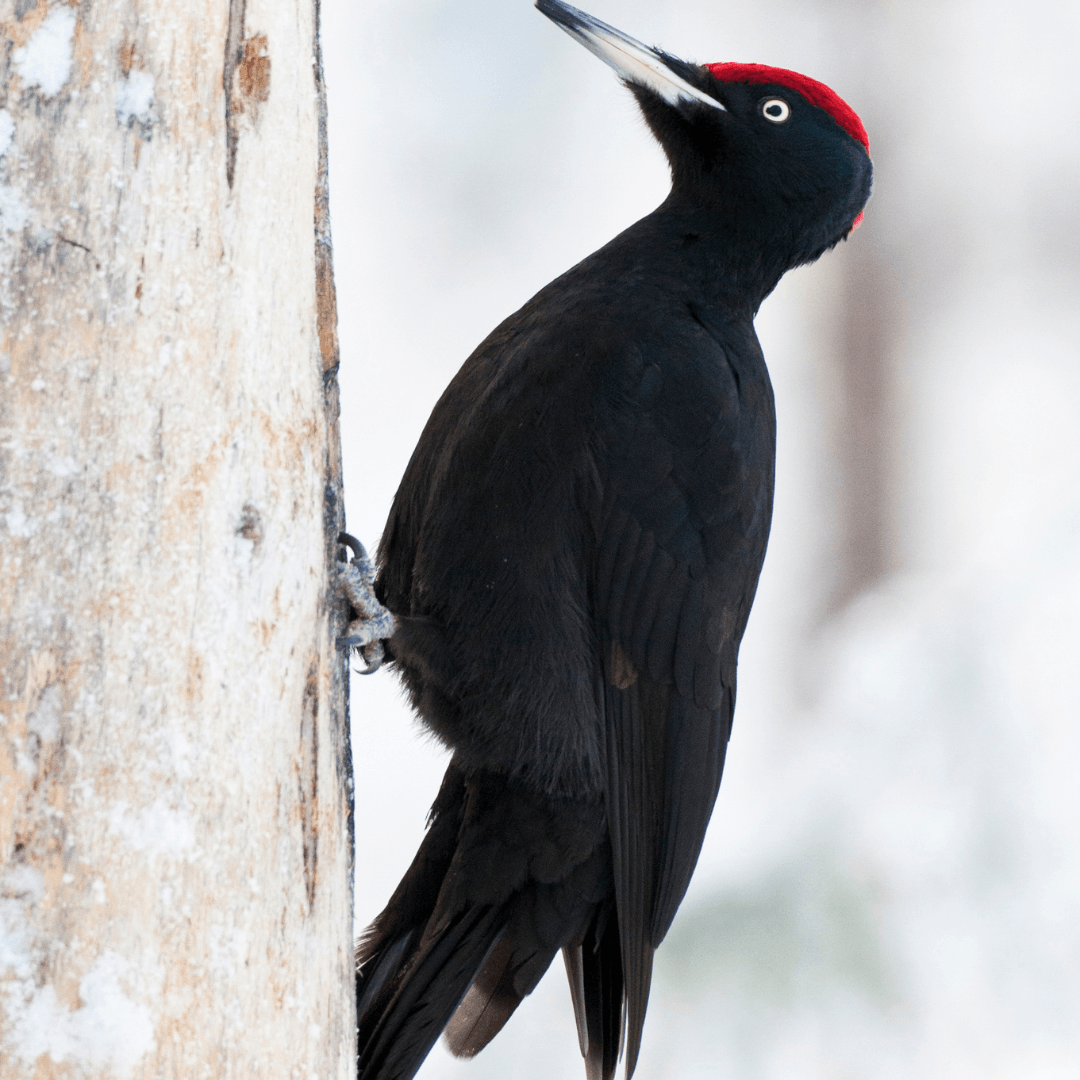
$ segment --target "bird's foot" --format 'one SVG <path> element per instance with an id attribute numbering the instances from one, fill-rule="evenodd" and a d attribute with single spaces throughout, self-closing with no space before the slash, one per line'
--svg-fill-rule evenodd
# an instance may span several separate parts
<path id="1" fill-rule="evenodd" d="M 392 637 L 397 629 L 393 614 L 377 600 L 374 590 L 375 567 L 362 544 L 349 534 L 341 533 L 338 542 L 353 552 L 353 560 L 339 560 L 339 583 L 356 616 L 350 623 L 345 634 L 339 641 L 343 645 L 358 649 L 366 665 L 361 674 L 372 674 L 381 666 L 385 653 L 383 641 Z"/>

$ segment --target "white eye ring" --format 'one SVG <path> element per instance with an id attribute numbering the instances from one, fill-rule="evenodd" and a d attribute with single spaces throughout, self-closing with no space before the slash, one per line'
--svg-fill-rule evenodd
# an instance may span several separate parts
<path id="1" fill-rule="evenodd" d="M 788 120 L 790 113 L 790 108 L 787 102 L 779 98 L 771 98 L 766 100 L 762 103 L 761 110 L 764 117 L 768 120 L 774 123 L 782 123 Z"/>

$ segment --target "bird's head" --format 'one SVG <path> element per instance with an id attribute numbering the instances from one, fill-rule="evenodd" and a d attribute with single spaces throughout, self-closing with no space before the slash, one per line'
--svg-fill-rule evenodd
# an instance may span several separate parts
<path id="1" fill-rule="evenodd" d="M 858 226 L 871 189 L 872 168 L 867 134 L 858 116 L 836 93 L 822 83 L 787 69 L 740 63 L 692 64 L 645 45 L 559 0 L 535 0 L 539 10 L 613 68 L 634 93 L 647 122 L 669 158 L 675 198 L 711 212 L 732 239 L 774 254 L 787 268 L 812 261 Z"/>

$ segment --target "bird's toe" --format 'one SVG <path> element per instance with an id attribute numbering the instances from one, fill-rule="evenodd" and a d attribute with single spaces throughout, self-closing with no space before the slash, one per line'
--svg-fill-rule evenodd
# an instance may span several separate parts
<path id="1" fill-rule="evenodd" d="M 338 576 L 340 587 L 353 610 L 354 616 L 340 642 L 344 646 L 359 650 L 367 666 L 362 673 L 371 674 L 381 666 L 385 652 L 382 641 L 395 635 L 396 625 L 393 614 L 377 599 L 374 590 L 374 567 L 363 545 L 349 534 L 341 533 L 339 542 L 353 552 L 353 560 L 339 559 Z"/>

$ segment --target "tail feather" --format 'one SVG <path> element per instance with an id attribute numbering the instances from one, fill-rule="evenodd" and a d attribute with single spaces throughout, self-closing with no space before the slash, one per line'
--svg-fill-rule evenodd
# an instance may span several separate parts
<path id="1" fill-rule="evenodd" d="M 613 1080 L 625 1035 L 624 989 L 620 935 L 616 915 L 610 905 L 602 905 L 598 909 L 581 944 L 565 947 L 564 955 L 582 1055 L 585 1060 L 587 1080 Z"/>
<path id="2" fill-rule="evenodd" d="M 425 935 L 397 984 L 397 991 L 378 1017 L 360 1050 L 358 1080 L 411 1080 L 452 1015 L 501 934 L 505 918 L 504 911 L 489 907 L 471 909 L 449 920 Z"/>
<path id="3" fill-rule="evenodd" d="M 447 772 L 431 812 L 430 827 L 412 863 L 386 907 L 359 941 L 356 956 L 356 977 L 358 1044 L 362 1049 L 370 1040 L 374 1029 L 399 987 L 404 974 L 409 968 L 437 902 L 438 896 L 452 859 L 464 811 L 465 782 L 460 772 L 452 767 Z"/>
<path id="4" fill-rule="evenodd" d="M 623 1046 L 626 1023 L 624 1007 L 624 978 L 619 927 L 613 911 L 607 920 L 598 919 L 590 942 L 587 937 L 583 957 L 583 974 L 589 1036 L 589 1055 L 586 1059 L 586 1069 L 589 1080 L 613 1080 Z"/>
<path id="5" fill-rule="evenodd" d="M 563 955 L 575 1018 L 580 1051 L 583 1058 L 588 1060 L 589 1052 L 588 1026 L 584 990 L 584 982 L 582 948 L 582 944 L 572 944 L 563 948 Z"/>
<path id="6" fill-rule="evenodd" d="M 397 977 L 406 964 L 406 957 L 411 956 L 422 933 L 422 927 L 417 927 L 395 939 L 389 940 L 374 954 L 361 962 L 358 954 L 357 981 L 357 1014 L 361 1045 L 371 1033 L 364 1028 L 371 1026 L 393 994 L 397 981 Z"/>
<path id="7" fill-rule="evenodd" d="M 358 1080 L 411 1080 L 444 1028 L 450 1050 L 457 1056 L 473 1057 L 500 1031 L 523 998 L 533 990 L 557 951 L 569 942 L 585 942 L 589 958 L 582 960 L 577 1009 L 588 1036 L 591 1080 L 611 1080 L 619 1051 L 623 981 L 611 878 L 611 851 L 604 837 L 604 812 L 599 800 L 555 801 L 545 794 L 520 789 L 498 774 L 471 774 L 467 779 L 452 762 L 434 807 L 428 835 L 390 902 L 363 938 L 357 951 Z"/>
<path id="8" fill-rule="evenodd" d="M 449 1048 L 456 1057 L 470 1058 L 479 1053 L 502 1028 L 524 998 L 514 987 L 513 944 L 504 937 L 492 951 L 483 967 L 463 998 L 446 1029 L 446 1040 Z"/>

